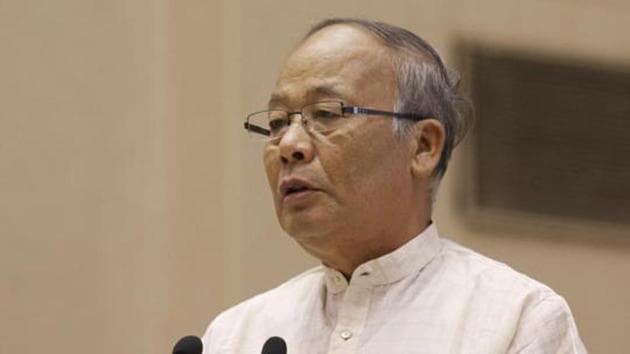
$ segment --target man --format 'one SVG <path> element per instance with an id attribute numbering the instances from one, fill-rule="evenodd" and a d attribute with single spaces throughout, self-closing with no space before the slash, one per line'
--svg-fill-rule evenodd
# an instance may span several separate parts
<path id="1" fill-rule="evenodd" d="M 291 54 L 275 85 L 267 110 L 249 115 L 245 128 L 268 139 L 264 149 L 264 162 L 279 221 L 285 231 L 323 264 L 292 279 L 277 288 L 253 298 L 221 314 L 210 325 L 204 337 L 204 353 L 259 353 L 268 337 L 281 336 L 291 353 L 585 353 L 567 303 L 549 288 L 497 262 L 441 238 L 431 220 L 432 201 L 454 145 L 463 132 L 463 116 L 457 111 L 462 99 L 437 53 L 426 42 L 404 29 L 382 23 L 351 19 L 329 19 L 315 26 Z"/>

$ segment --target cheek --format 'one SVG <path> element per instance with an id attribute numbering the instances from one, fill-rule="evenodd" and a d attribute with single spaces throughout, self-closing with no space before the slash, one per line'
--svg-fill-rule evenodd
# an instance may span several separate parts
<path id="1" fill-rule="evenodd" d="M 340 188 L 340 193 L 346 194 L 345 199 L 358 199 L 367 201 L 368 195 L 370 199 L 376 198 L 390 186 L 397 176 L 404 172 L 398 144 L 388 132 L 371 130 L 361 134 L 347 134 L 331 137 L 331 142 L 335 148 L 326 149 L 322 154 L 321 159 L 327 174 L 335 186 Z M 377 129 L 389 129 L 391 125 L 385 124 L 383 126 L 377 125 Z"/>
<path id="2" fill-rule="evenodd" d="M 275 196 L 277 188 L 279 175 L 279 167 L 277 161 L 277 149 L 271 148 L 266 148 L 263 152 L 263 163 L 265 167 L 266 176 L 272 193 Z"/>
<path id="3" fill-rule="evenodd" d="M 318 153 L 322 169 L 335 193 L 341 197 L 340 201 L 346 200 L 349 194 L 356 193 L 356 183 L 354 179 L 360 169 L 355 162 L 359 156 L 358 149 L 354 149 L 352 143 L 355 138 L 352 133 L 346 134 L 340 134 L 332 133 L 320 146 Z"/>

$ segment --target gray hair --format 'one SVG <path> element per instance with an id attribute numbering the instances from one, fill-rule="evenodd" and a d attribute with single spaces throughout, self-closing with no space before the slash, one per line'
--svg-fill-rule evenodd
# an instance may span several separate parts
<path id="1" fill-rule="evenodd" d="M 313 26 L 307 34 L 305 39 L 324 28 L 334 25 L 341 24 L 356 26 L 372 34 L 388 48 L 392 50 L 393 58 L 398 67 L 398 101 L 395 109 L 400 112 L 413 113 L 428 117 L 433 117 L 440 121 L 444 128 L 446 136 L 445 141 L 440 159 L 433 173 L 434 179 L 433 189 L 436 189 L 447 168 L 448 162 L 454 148 L 464 136 L 469 126 L 466 113 L 471 112 L 471 106 L 469 100 L 459 92 L 459 78 L 457 74 L 446 67 L 436 50 L 427 42 L 415 34 L 405 29 L 385 23 L 370 20 L 350 18 L 330 18 L 322 21 Z M 416 122 L 404 119 L 395 119 L 394 128 L 397 135 L 401 137 L 407 134 Z"/>

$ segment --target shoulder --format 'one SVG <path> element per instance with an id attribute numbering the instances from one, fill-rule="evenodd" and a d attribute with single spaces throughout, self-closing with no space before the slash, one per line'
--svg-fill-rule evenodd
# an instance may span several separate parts
<path id="1" fill-rule="evenodd" d="M 537 280 L 514 269 L 506 264 L 485 256 L 449 240 L 443 240 L 443 248 L 441 254 L 441 271 L 447 274 L 448 278 L 464 293 L 468 292 L 472 302 L 487 302 L 489 306 L 496 306 L 504 309 L 512 308 L 516 315 L 520 315 L 527 309 L 533 307 L 544 301 L 558 303 L 563 303 L 564 299 L 548 286 Z"/>
<path id="2" fill-rule="evenodd" d="M 504 328 L 510 328 L 513 335 L 508 352 L 529 353 L 559 352 L 568 353 L 586 353 L 579 337 L 576 324 L 570 309 L 564 298 L 546 285 L 498 261 L 489 258 L 449 240 L 444 240 L 441 256 L 443 270 L 454 279 L 458 286 L 469 291 L 469 302 L 476 308 L 482 308 L 496 320 L 496 324 L 503 322 Z"/>
<path id="3" fill-rule="evenodd" d="M 469 284 L 479 290 L 490 291 L 498 291 L 506 295 L 511 293 L 515 295 L 519 294 L 531 296 L 535 294 L 541 298 L 556 295 L 554 291 L 544 284 L 512 268 L 506 264 L 490 258 L 447 239 L 442 239 L 443 246 L 441 254 L 442 266 L 447 273 L 455 279 Z"/>
<path id="4" fill-rule="evenodd" d="M 280 304 L 293 299 L 320 286 L 323 279 L 324 269 L 322 266 L 318 266 L 302 273 L 290 279 L 277 287 L 248 299 L 222 312 L 212 323 L 218 326 L 226 323 L 233 323 L 247 318 L 247 316 L 253 313 L 257 315 L 264 315 L 267 310 L 276 312 Z"/>
<path id="5" fill-rule="evenodd" d="M 204 347 L 221 345 L 218 341 L 223 342 L 226 346 L 232 339 L 237 341 L 236 334 L 250 328 L 262 328 L 276 322 L 280 319 L 286 319 L 290 321 L 294 316 L 295 305 L 305 301 L 309 297 L 317 297 L 323 289 L 324 267 L 318 266 L 302 273 L 290 279 L 277 287 L 248 299 L 226 310 L 220 314 L 210 323 L 203 337 Z"/>
<path id="6" fill-rule="evenodd" d="M 511 345 L 511 352 L 518 353 L 545 353 L 549 352 L 560 353 L 586 353 L 586 350 L 580 338 L 575 320 L 567 303 L 560 295 L 550 295 L 539 300 L 523 310 L 518 330 L 513 339 Z"/>

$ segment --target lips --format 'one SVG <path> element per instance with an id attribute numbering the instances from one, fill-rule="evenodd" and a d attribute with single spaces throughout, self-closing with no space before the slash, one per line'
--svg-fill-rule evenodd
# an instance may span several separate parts
<path id="1" fill-rule="evenodd" d="M 310 183 L 301 179 L 295 178 L 287 178 L 282 181 L 279 190 L 281 195 L 283 199 L 284 198 L 301 193 L 306 192 L 319 190 Z"/>

